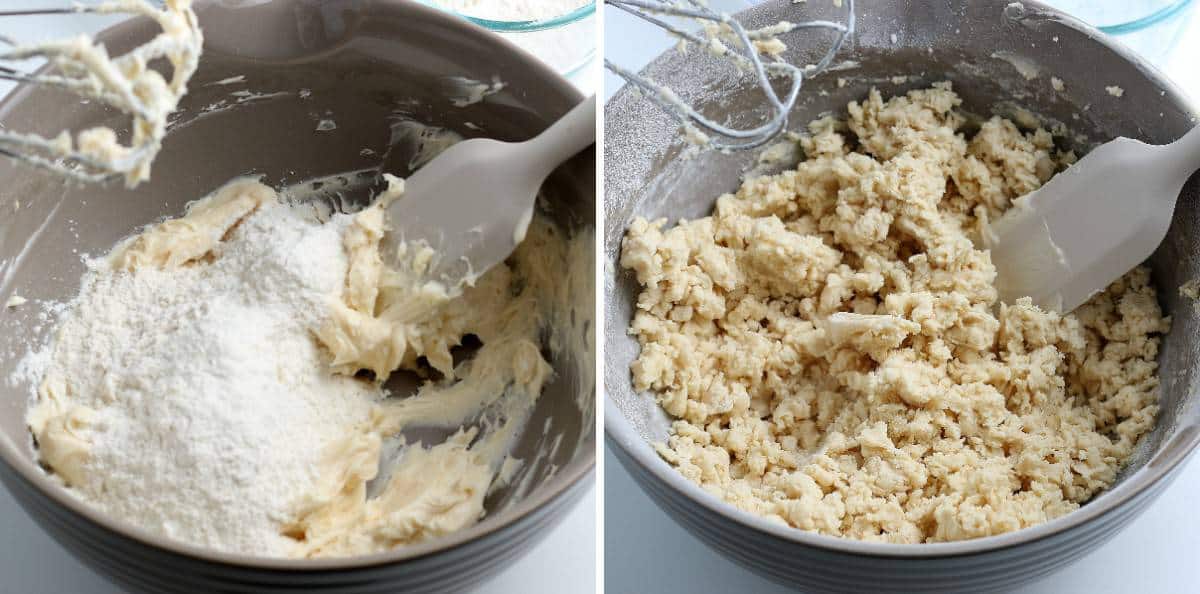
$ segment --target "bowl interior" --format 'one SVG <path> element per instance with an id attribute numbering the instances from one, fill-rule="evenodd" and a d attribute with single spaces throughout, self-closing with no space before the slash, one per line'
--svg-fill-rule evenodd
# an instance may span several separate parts
<path id="1" fill-rule="evenodd" d="M 24 418 L 32 387 L 9 377 L 31 345 L 43 343 L 54 326 L 45 304 L 67 300 L 78 292 L 84 254 L 99 255 L 143 225 L 182 213 L 184 205 L 239 175 L 258 175 L 275 187 L 372 167 L 395 141 L 390 124 L 412 120 L 464 135 L 524 141 L 579 101 L 578 93 L 550 70 L 479 29 L 411 3 L 377 3 L 369 10 L 350 10 L 352 3 L 334 2 L 311 5 L 277 2 L 236 9 L 210 5 L 199 13 L 208 36 L 206 52 L 154 166 L 152 181 L 128 192 L 122 186 L 67 188 L 55 177 L 4 161 L 0 165 L 0 210 L 0 294 L 25 296 L 31 302 L 0 316 L 0 375 L 9 380 L 0 385 L 0 451 L 9 464 L 65 505 L 81 505 L 39 471 Z M 478 533 L 509 522 L 564 490 L 588 471 L 594 460 L 594 296 L 590 237 L 594 237 L 594 153 L 588 151 L 558 170 L 544 188 L 543 213 L 588 248 L 580 271 L 563 271 L 579 316 L 574 325 L 554 329 L 545 344 L 557 372 L 518 440 L 513 455 L 527 461 L 516 478 L 487 497 L 487 519 L 463 533 Z M 0 120 L 6 128 L 46 133 L 103 123 L 128 128 L 128 122 L 105 108 L 48 89 L 22 88 L 0 107 Z M 453 76 L 488 82 L 496 77 L 508 84 L 503 91 L 461 108 L 453 104 L 459 90 Z M 152 31 L 143 21 L 129 21 L 102 34 L 113 51 L 147 39 Z M 317 132 L 319 120 L 335 121 L 335 129 Z M 140 533 L 143 538 L 167 547 L 183 548 Z M 396 144 L 396 151 L 413 150 L 414 145 Z M 257 46 L 264 37 L 280 42 Z M 555 351 L 550 342 L 571 346 Z"/>
<path id="2" fill-rule="evenodd" d="M 805 82 L 788 127 L 802 133 L 808 122 L 827 114 L 844 116 L 847 102 L 863 98 L 875 86 L 885 97 L 947 79 L 963 99 L 963 109 L 974 115 L 1020 117 L 1022 107 L 1048 127 L 1066 131 L 1060 142 L 1079 151 L 1119 135 L 1154 143 L 1172 142 L 1195 124 L 1195 114 L 1181 95 L 1155 71 L 1093 30 L 1031 1 L 1014 6 L 1005 1 L 964 3 L 933 0 L 913 0 L 893 3 L 858 2 L 856 36 L 842 49 L 829 70 Z M 631 387 L 629 367 L 640 348 L 626 332 L 639 288 L 634 276 L 617 265 L 622 236 L 634 217 L 677 219 L 707 216 L 719 194 L 736 190 L 743 174 L 755 166 L 756 150 L 728 155 L 710 151 L 686 159 L 674 122 L 626 88 L 606 105 L 605 250 L 605 351 L 606 431 L 614 442 L 661 479 L 674 471 L 647 446 L 668 436 L 669 419 L 650 394 L 635 393 Z M 1200 275 L 1200 232 L 1191 213 L 1200 203 L 1198 175 L 1181 194 L 1168 238 L 1149 261 L 1164 310 L 1173 316 L 1172 331 L 1163 340 L 1160 356 L 1161 410 L 1157 426 L 1146 438 L 1118 482 L 1156 478 L 1159 473 L 1141 472 L 1163 460 L 1176 461 L 1196 444 L 1200 422 L 1200 406 L 1195 395 L 1199 378 L 1193 363 L 1199 350 L 1200 311 L 1178 293 L 1177 286 Z M 643 71 L 712 118 L 743 125 L 756 123 L 764 112 L 761 92 L 702 51 L 682 55 L 671 50 Z M 748 27 L 820 19 L 844 22 L 845 11 L 824 3 L 772 1 L 738 14 Z M 790 46 L 785 58 L 799 65 L 817 61 L 833 37 L 801 30 L 781 37 Z M 1119 99 L 1107 93 L 1105 86 L 1121 86 L 1125 92 Z M 1050 77 L 1061 79 L 1063 91 L 1053 88 Z"/>

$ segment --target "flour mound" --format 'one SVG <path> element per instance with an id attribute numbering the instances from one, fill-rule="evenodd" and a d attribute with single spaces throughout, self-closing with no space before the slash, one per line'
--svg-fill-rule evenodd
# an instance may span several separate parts
<path id="1" fill-rule="evenodd" d="M 434 5 L 477 18 L 505 21 L 532 21 L 549 19 L 562 16 L 587 4 L 587 0 L 433 0 Z"/>

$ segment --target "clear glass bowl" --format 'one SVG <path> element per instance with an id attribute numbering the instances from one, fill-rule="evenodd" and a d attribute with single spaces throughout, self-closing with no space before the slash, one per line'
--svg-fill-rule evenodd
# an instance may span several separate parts
<path id="1" fill-rule="evenodd" d="M 595 56 L 596 24 L 596 0 L 592 1 L 563 15 L 540 20 L 521 21 L 492 20 L 446 9 L 433 0 L 420 0 L 425 4 L 453 14 L 497 33 L 540 59 L 565 76 L 570 76 L 587 64 Z"/>
<path id="2" fill-rule="evenodd" d="M 1159 62 L 1168 57 L 1179 41 L 1189 22 L 1196 2 L 1192 0 L 1043 0 L 1048 4 L 1060 9 L 1096 27 L 1119 40 L 1153 62 Z"/>

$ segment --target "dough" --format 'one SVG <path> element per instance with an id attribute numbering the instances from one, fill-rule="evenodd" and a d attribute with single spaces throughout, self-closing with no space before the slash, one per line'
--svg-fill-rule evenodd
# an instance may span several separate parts
<path id="1" fill-rule="evenodd" d="M 550 221 L 536 216 L 525 240 L 506 264 L 497 265 L 456 296 L 422 276 L 434 253 L 414 246 L 401 252 L 397 269 L 385 264 L 379 250 L 384 231 L 383 205 L 403 193 L 403 181 L 392 177 L 388 194 L 354 215 L 337 214 L 306 233 L 322 233 L 332 225 L 342 242 L 328 247 L 345 255 L 341 269 L 304 258 L 329 260 L 327 253 L 296 254 L 249 271 L 251 278 L 285 273 L 305 278 L 345 272 L 341 289 L 316 295 L 326 311 L 316 313 L 301 346 L 319 352 L 324 370 L 315 378 L 279 378 L 279 387 L 261 374 L 251 377 L 271 390 L 287 390 L 297 381 L 362 386 L 329 393 L 330 398 L 354 398 L 353 404 L 332 403 L 329 411 L 340 413 L 334 439 L 311 463 L 316 479 L 286 487 L 292 499 L 286 509 L 239 510 L 272 518 L 274 533 L 255 541 L 273 543 L 285 536 L 283 550 L 242 549 L 234 552 L 308 557 L 368 554 L 446 534 L 476 523 L 484 514 L 484 498 L 494 484 L 507 483 L 523 462 L 508 453 L 554 370 L 542 353 L 543 335 L 552 327 L 571 328 L 587 319 L 563 287 L 579 273 L 590 271 L 591 238 L 567 241 Z M 180 388 L 153 398 L 205 398 L 207 386 L 220 384 L 197 375 L 153 379 L 137 376 L 139 353 L 107 359 L 132 367 L 105 369 L 86 378 L 70 377 L 89 349 L 70 342 L 91 341 L 108 348 L 113 338 L 77 331 L 67 341 L 60 330 L 28 419 L 42 461 L 81 496 L 107 509 L 128 511 L 129 496 L 111 502 L 110 478 L 151 501 L 162 477 L 133 477 L 120 458 L 104 467 L 92 456 L 98 442 L 108 439 L 112 419 L 128 420 L 119 408 L 134 406 L 118 387 L 162 380 Z M 250 237 L 255 217 L 269 209 L 287 209 L 273 190 L 255 180 L 238 180 L 190 206 L 185 216 L 155 225 L 116 247 L 96 272 L 102 279 L 198 270 L 230 256 L 224 245 L 230 236 Z M 155 499 L 145 505 L 146 528 L 161 533 L 173 513 L 209 517 L 190 539 L 203 545 L 234 540 L 217 536 L 234 503 L 180 511 Z M 382 464 L 386 441 L 397 439 L 409 425 L 446 428 L 453 435 L 440 444 L 404 443 L 397 464 Z M 414 396 L 387 400 L 380 384 L 399 369 L 418 371 L 427 381 Z M 181 493 L 182 507 L 194 500 L 224 500 L 239 487 L 214 483 L 202 497 Z M 456 365 L 450 351 L 471 334 L 483 344 L 473 356 Z M 182 353 L 225 360 L 224 342 Z M 266 438 L 282 417 L 268 416 L 250 422 Z M 141 468 L 177 463 L 150 452 Z M 184 433 L 203 420 L 187 413 L 177 422 Z M 368 482 L 378 477 L 382 487 L 368 497 Z M 245 451 L 242 456 L 269 458 L 271 452 Z M 559 353 L 563 346 L 552 339 L 548 350 Z M 115 464 L 122 477 L 104 476 Z M 247 442 L 240 433 L 230 444 Z M 286 264 L 296 270 L 274 270 Z M 215 303 L 212 312 L 227 311 Z"/>
<path id="2" fill-rule="evenodd" d="M 1038 524 L 1069 512 L 1110 485 L 1156 417 L 1158 338 L 1168 330 L 1146 268 L 1135 269 L 1071 314 L 1063 316 L 1036 308 L 1026 299 L 998 304 L 990 255 L 971 242 L 1018 197 L 1035 189 L 1075 157 L 1054 151 L 1051 135 L 1042 128 L 1023 132 L 1007 119 L 991 118 L 971 137 L 949 82 L 885 100 L 874 89 L 864 101 L 849 104 L 847 121 L 819 120 L 802 144 L 807 158 L 793 170 L 748 180 L 734 193 L 719 197 L 711 216 L 675 224 L 637 219 L 628 230 L 619 262 L 643 285 L 629 331 L 642 345 L 632 369 L 634 388 L 652 392 L 674 420 L 668 441 L 656 445 L 659 454 L 689 479 L 738 508 L 796 528 L 862 540 L 908 543 L 951 541 L 998 534 Z"/>
<path id="3" fill-rule="evenodd" d="M 134 271 L 142 267 L 173 268 L 195 261 L 209 254 L 235 224 L 263 205 L 276 200 L 275 191 L 252 180 L 239 180 L 225 186 L 213 196 L 199 201 L 190 207 L 186 217 L 168 220 L 149 229 L 115 249 L 109 257 L 111 267 L 122 271 Z"/>

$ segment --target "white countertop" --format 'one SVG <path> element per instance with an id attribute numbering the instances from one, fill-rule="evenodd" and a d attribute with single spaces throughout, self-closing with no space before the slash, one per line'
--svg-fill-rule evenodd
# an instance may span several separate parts
<path id="1" fill-rule="evenodd" d="M 480 594 L 575 594 L 593 591 L 596 573 L 596 544 L 595 511 L 597 503 L 596 489 L 593 483 L 582 498 L 536 547 L 495 578 L 476 590 Z M 0 487 L 0 594 L 119 594 L 123 591 L 105 580 L 72 557 L 36 525 L 5 489 Z M 0 18 L 0 34 L 27 41 L 58 38 L 76 33 L 95 31 L 107 21 L 94 17 Z M 593 60 L 592 64 L 570 78 L 587 95 L 595 92 L 599 60 Z M 70 5 L 69 0 L 19 0 L 20 7 L 52 7 Z M 7 93 L 13 85 L 0 83 L 0 96 Z M 6 8 L 18 4 L 17 0 L 4 0 L 0 3 Z"/>
<path id="2" fill-rule="evenodd" d="M 617 594 L 663 594 L 667 593 L 710 594 L 741 592 L 760 594 L 781 594 L 794 591 L 774 584 L 720 556 L 676 524 L 646 496 L 611 453 L 604 454 L 605 557 L 605 591 Z M 1018 591 L 1023 594 L 1112 593 L 1145 592 L 1159 594 L 1181 594 L 1200 591 L 1200 519 L 1195 498 L 1200 492 L 1200 457 L 1193 456 L 1172 486 L 1133 523 L 1098 550 L 1060 572 Z M 658 30 L 626 15 L 609 11 L 605 29 L 607 58 L 635 72 L 672 44 Z M 1200 68 L 1196 68 L 1195 57 L 1200 55 L 1200 15 L 1192 14 L 1190 29 L 1174 52 L 1160 67 L 1194 98 L 1200 100 Z M 756 3 L 748 0 L 713 0 L 709 5 L 733 12 Z M 606 97 L 611 96 L 624 81 L 606 71 L 604 80 Z"/>

